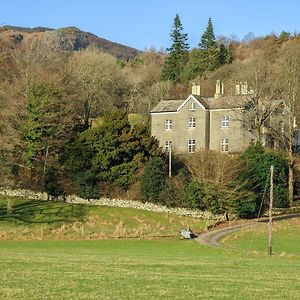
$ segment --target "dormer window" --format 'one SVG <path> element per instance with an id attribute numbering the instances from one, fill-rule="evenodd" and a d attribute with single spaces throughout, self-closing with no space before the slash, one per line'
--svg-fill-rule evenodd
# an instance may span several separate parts
<path id="1" fill-rule="evenodd" d="M 165 130 L 172 130 L 172 120 L 171 119 L 167 119 L 165 122 Z"/>
<path id="2" fill-rule="evenodd" d="M 221 128 L 229 128 L 229 116 L 222 116 L 221 124 Z"/>
<path id="3" fill-rule="evenodd" d="M 189 110 L 191 111 L 195 111 L 196 109 L 196 103 L 195 102 L 191 102 L 189 106 Z"/>

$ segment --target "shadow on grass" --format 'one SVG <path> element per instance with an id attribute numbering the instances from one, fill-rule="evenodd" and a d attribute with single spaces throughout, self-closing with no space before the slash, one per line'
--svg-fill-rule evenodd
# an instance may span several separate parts
<path id="1" fill-rule="evenodd" d="M 86 209 L 83 205 L 69 204 L 58 202 L 46 201 L 48 202 L 38 201 L 29 201 L 13 205 L 11 213 L 8 214 L 6 205 L 2 204 L 0 206 L 0 220 L 4 220 L 8 222 L 15 222 L 17 221 L 27 223 L 34 223 L 38 224 L 49 223 L 72 222 L 78 220 L 82 220 L 85 214 Z"/>

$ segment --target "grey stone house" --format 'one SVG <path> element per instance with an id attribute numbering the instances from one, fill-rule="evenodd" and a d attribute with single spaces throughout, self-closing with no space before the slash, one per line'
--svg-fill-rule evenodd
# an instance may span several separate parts
<path id="1" fill-rule="evenodd" d="M 236 95 L 228 96 L 224 96 L 224 85 L 217 80 L 215 97 L 206 98 L 200 96 L 200 86 L 193 85 L 192 94 L 185 99 L 179 100 L 161 100 L 151 112 L 151 134 L 159 140 L 160 144 L 167 152 L 172 145 L 172 150 L 178 153 L 182 153 L 187 152 L 192 153 L 201 149 L 221 151 L 227 153 L 239 152 L 246 148 L 254 139 L 253 134 L 243 125 L 238 116 L 239 104 L 247 92 L 247 87 L 242 84 L 236 85 Z"/>

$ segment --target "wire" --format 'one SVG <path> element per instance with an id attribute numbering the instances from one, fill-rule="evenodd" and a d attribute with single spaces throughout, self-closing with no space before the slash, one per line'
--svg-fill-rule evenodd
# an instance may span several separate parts
<path id="1" fill-rule="evenodd" d="M 257 217 L 259 220 L 261 213 L 262 209 L 265 198 L 266 193 L 267 189 L 270 179 L 270 173 L 268 173 L 268 176 L 267 176 L 265 185 L 263 194 L 262 199 L 260 205 L 259 211 L 258 212 Z M 247 253 L 249 253 L 251 251 L 252 247 L 254 232 L 252 231 L 251 230 L 250 237 L 249 245 Z"/>

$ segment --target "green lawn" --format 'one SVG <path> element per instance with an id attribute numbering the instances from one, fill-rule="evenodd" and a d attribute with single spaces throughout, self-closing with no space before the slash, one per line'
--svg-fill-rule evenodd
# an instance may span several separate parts
<path id="1" fill-rule="evenodd" d="M 0 298 L 5 299 L 300 299 L 300 257 L 288 257 L 248 255 L 200 246 L 195 241 L 167 240 L 113 240 L 91 241 L 0 241 L 1 272 L 0 277 Z"/>
<path id="2" fill-rule="evenodd" d="M 299 220 L 290 220 L 275 225 L 274 248 L 275 255 L 271 256 L 265 255 L 264 225 L 252 231 L 247 231 L 227 237 L 224 242 L 236 248 L 231 250 L 211 248 L 199 245 L 194 241 L 181 240 L 178 236 L 178 229 L 190 225 L 201 230 L 206 222 L 197 220 L 170 215 L 127 209 L 100 207 L 92 207 L 54 202 L 31 201 L 13 199 L 13 212 L 7 216 L 6 207 L 6 199 L 2 198 L 0 202 L 0 231 L 2 239 L 0 243 L 0 299 L 7 299 L 300 299 L 300 253 L 299 235 L 300 229 Z M 162 238 L 163 235 L 175 237 Z M 132 239 L 135 235 L 140 238 Z M 157 235 L 162 237 L 153 239 Z"/>

